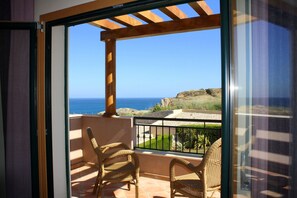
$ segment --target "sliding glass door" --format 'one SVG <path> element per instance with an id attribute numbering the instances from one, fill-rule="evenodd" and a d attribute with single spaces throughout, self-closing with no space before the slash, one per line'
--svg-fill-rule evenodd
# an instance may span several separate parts
<path id="1" fill-rule="evenodd" d="M 293 148 L 296 130 L 296 120 L 294 107 L 296 103 L 294 75 L 296 71 L 296 51 L 297 3 L 293 1 L 251 0 L 246 1 L 238 0 L 232 0 L 230 28 L 230 57 L 230 91 L 231 95 L 230 114 L 233 118 L 231 122 L 231 169 L 232 197 L 295 197 L 290 189 L 295 189 L 292 185 L 294 181 L 290 179 L 292 175 L 291 169 L 295 153 Z"/>

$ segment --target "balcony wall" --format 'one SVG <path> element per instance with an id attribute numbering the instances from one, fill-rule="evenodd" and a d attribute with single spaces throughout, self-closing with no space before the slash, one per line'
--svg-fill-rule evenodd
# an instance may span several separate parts
<path id="1" fill-rule="evenodd" d="M 107 118 L 100 116 L 74 115 L 70 115 L 70 130 L 69 134 L 70 140 L 70 153 L 71 167 L 74 168 L 88 162 L 92 163 L 96 163 L 96 157 L 94 152 L 91 146 L 86 133 L 86 128 L 91 127 L 94 133 L 95 138 L 97 139 L 98 143 L 102 145 L 115 142 L 123 142 L 132 148 L 134 147 L 135 139 L 135 130 L 133 126 L 133 119 L 129 117 L 123 117 Z M 157 152 L 140 150 L 136 150 L 139 157 L 140 163 L 141 173 L 154 176 L 165 177 L 169 177 L 169 164 L 171 160 L 175 157 L 179 157 L 184 158 L 195 164 L 199 164 L 202 159 L 195 156 L 178 155 L 170 154 L 164 152 Z M 184 171 L 182 170 L 177 170 L 177 172 Z"/>
<path id="2" fill-rule="evenodd" d="M 69 121 L 70 125 L 69 128 L 70 150 L 70 156 L 71 165 L 72 167 L 84 161 L 83 156 L 83 150 L 82 127 L 82 116 L 78 115 L 79 116 L 71 116 Z"/>

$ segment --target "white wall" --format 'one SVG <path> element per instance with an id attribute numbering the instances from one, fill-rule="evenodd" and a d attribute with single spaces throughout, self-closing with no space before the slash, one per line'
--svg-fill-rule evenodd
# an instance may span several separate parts
<path id="1" fill-rule="evenodd" d="M 65 26 L 58 26 L 52 28 L 52 123 L 53 157 L 53 163 L 54 197 L 67 197 L 67 181 L 66 179 L 68 170 L 66 168 L 66 163 L 70 164 L 69 161 L 66 161 L 66 154 L 65 131 L 65 100 L 64 98 L 65 94 L 64 59 L 65 59 L 64 52 L 64 40 L 65 40 L 64 36 Z"/>
<path id="2" fill-rule="evenodd" d="M 59 10 L 77 5 L 93 1 L 95 0 L 35 0 L 35 20 L 38 21 L 40 15 L 48 13 Z"/>
<path id="3" fill-rule="evenodd" d="M 65 91 L 64 60 L 65 56 L 64 51 L 65 48 L 64 43 L 64 36 L 65 26 L 60 26 L 58 27 L 54 27 L 52 33 L 52 127 L 53 149 L 53 164 L 54 196 L 58 198 L 63 197 L 67 197 L 67 172 L 69 172 L 66 167 L 66 163 L 71 163 L 68 161 L 66 161 L 66 150 L 68 153 L 65 142 L 65 106 L 64 101 Z M 39 21 L 40 15 L 48 13 L 92 1 L 93 0 L 35 0 L 35 21 Z"/>

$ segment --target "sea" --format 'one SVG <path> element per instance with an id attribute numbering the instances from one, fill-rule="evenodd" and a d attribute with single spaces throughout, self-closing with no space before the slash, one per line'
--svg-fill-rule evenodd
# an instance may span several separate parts
<path id="1" fill-rule="evenodd" d="M 101 112 L 105 111 L 105 99 L 103 98 L 71 98 L 69 99 L 70 109 L 70 114 L 97 114 Z M 161 103 L 162 98 L 117 98 L 117 101 L 116 108 L 130 108 L 138 110 L 148 110 L 154 106 L 159 103 Z M 276 107 L 289 108 L 291 104 L 291 102 L 289 98 L 253 98 L 253 105 L 257 105 L 270 106 Z M 246 101 L 246 99 L 238 99 L 241 100 Z"/>
<path id="2" fill-rule="evenodd" d="M 103 98 L 70 98 L 69 101 L 69 110 L 70 114 L 97 114 L 100 112 L 105 111 L 105 99 Z M 147 110 L 151 108 L 157 104 L 160 103 L 162 98 L 117 98 L 116 108 L 130 108 L 138 110 Z"/>

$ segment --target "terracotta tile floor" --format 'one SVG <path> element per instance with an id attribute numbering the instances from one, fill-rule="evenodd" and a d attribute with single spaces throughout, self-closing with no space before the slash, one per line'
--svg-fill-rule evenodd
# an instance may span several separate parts
<path id="1" fill-rule="evenodd" d="M 86 165 L 85 165 L 71 171 L 71 179 L 72 193 L 72 197 L 83 198 L 95 198 L 96 196 L 92 194 L 93 187 L 97 174 L 96 168 Z M 152 177 L 140 176 L 139 187 L 139 198 L 170 198 L 170 185 L 168 180 L 157 179 Z M 102 198 L 135 198 L 135 186 L 131 184 L 131 189 L 129 192 L 126 184 L 114 184 L 106 186 L 103 190 Z M 219 195 L 215 197 L 220 197 Z"/>
<path id="2" fill-rule="evenodd" d="M 96 196 L 92 194 L 93 187 L 97 173 L 96 169 L 92 167 L 86 165 L 75 169 L 71 171 L 71 179 L 72 193 L 72 197 L 94 198 Z M 170 197 L 170 186 L 169 181 L 162 180 L 149 177 L 140 176 L 139 187 L 139 192 L 140 198 L 166 198 Z M 131 189 L 132 190 L 128 191 L 127 185 L 119 183 L 120 184 L 114 184 L 106 186 L 103 190 L 103 198 L 135 198 L 135 186 L 131 184 Z"/>

